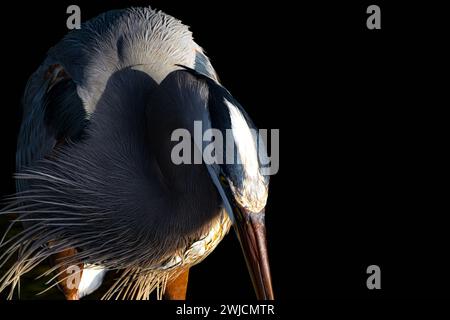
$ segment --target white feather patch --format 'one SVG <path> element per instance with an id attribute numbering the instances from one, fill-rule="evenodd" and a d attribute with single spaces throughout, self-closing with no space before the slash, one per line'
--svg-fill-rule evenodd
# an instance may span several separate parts
<path id="1" fill-rule="evenodd" d="M 229 109 L 233 136 L 241 161 L 246 173 L 249 177 L 256 178 L 259 174 L 259 164 L 257 154 L 257 150 L 252 133 L 243 115 L 237 107 L 226 99 L 223 100 Z"/>
<path id="2" fill-rule="evenodd" d="M 242 112 L 232 103 L 225 98 L 224 101 L 229 110 L 233 137 L 242 166 L 245 172 L 244 181 L 242 190 L 236 190 L 233 181 L 229 181 L 231 189 L 234 191 L 235 199 L 243 207 L 253 212 L 260 212 L 266 205 L 268 190 L 264 182 L 264 179 L 259 170 L 258 152 L 255 140 L 257 132 L 252 132 Z"/>
<path id="3" fill-rule="evenodd" d="M 106 275 L 106 270 L 100 267 L 88 264 L 85 264 L 83 269 L 82 274 L 81 280 L 78 288 L 78 292 L 79 298 L 81 298 L 92 293 L 99 288 L 102 283 L 105 273 Z"/>

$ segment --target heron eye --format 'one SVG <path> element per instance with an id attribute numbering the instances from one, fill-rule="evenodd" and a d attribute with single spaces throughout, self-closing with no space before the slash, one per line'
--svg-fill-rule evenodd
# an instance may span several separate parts
<path id="1" fill-rule="evenodd" d="M 228 180 L 221 174 L 219 177 L 220 181 L 223 186 L 228 186 Z"/>

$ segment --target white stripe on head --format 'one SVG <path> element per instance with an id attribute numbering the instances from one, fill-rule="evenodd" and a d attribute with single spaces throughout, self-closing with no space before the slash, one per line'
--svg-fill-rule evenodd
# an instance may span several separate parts
<path id="1" fill-rule="evenodd" d="M 243 115 L 237 107 L 226 99 L 224 101 L 230 112 L 231 126 L 233 136 L 241 162 L 245 171 L 246 175 L 252 178 L 256 178 L 259 174 L 259 166 L 257 148 L 255 144 L 254 138 L 250 129 Z"/>
<path id="2" fill-rule="evenodd" d="M 236 201 L 245 208 L 253 212 L 260 212 L 265 206 L 267 199 L 268 191 L 263 178 L 259 171 L 258 151 L 255 139 L 256 132 L 252 132 L 243 114 L 236 106 L 226 99 L 223 99 L 230 112 L 231 127 L 234 140 L 240 159 L 245 174 L 242 188 L 238 191 L 231 180 L 229 185 L 233 191 Z"/>

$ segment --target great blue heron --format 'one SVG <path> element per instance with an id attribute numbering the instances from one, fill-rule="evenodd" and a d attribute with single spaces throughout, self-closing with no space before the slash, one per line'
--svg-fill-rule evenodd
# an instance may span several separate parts
<path id="1" fill-rule="evenodd" d="M 264 151 L 251 131 L 255 126 L 240 105 L 220 83 L 208 58 L 194 41 L 188 28 L 175 18 L 150 8 L 133 8 L 107 12 L 83 24 L 80 30 L 72 31 L 50 50 L 46 59 L 28 81 L 23 100 L 23 118 L 17 145 L 17 193 L 3 213 L 13 212 L 25 227 L 22 232 L 3 242 L 4 251 L 0 264 L 18 253 L 18 257 L 0 280 L 0 292 L 10 285 L 10 298 L 21 276 L 48 258 L 52 266 L 48 272 L 63 291 L 67 299 L 78 299 L 96 290 L 101 284 L 106 270 L 119 270 L 121 275 L 103 297 L 147 299 L 153 290 L 158 289 L 158 298 L 185 299 L 189 267 L 203 260 L 217 245 L 233 224 L 242 247 L 258 299 L 273 299 L 265 236 L 264 216 L 269 180 L 267 175 L 262 174 Z M 174 164 L 170 156 L 176 143 L 170 136 L 179 127 L 193 133 L 195 121 L 201 121 L 204 130 L 213 128 L 226 135 L 226 130 L 231 128 L 237 161 L 229 163 Z M 204 142 L 193 144 L 192 152 L 203 152 Z"/>

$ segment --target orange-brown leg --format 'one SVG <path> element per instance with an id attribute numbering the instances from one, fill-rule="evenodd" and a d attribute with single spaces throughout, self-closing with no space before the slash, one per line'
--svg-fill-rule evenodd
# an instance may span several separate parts
<path id="1" fill-rule="evenodd" d="M 166 288 L 164 295 L 164 299 L 171 300 L 185 300 L 186 298 L 187 286 L 188 284 L 189 268 L 188 268 L 182 272 L 178 277 L 168 282 Z"/>
<path id="2" fill-rule="evenodd" d="M 83 268 L 83 264 L 80 264 L 72 266 L 66 267 L 61 267 L 56 270 L 57 274 L 58 274 L 57 278 L 58 286 L 64 294 L 67 300 L 79 300 L 78 291 L 78 287 L 81 279 Z M 50 265 L 54 266 L 55 264 L 60 262 L 66 258 L 73 256 L 78 251 L 74 248 L 71 248 L 58 253 L 53 256 L 50 260 Z"/>

